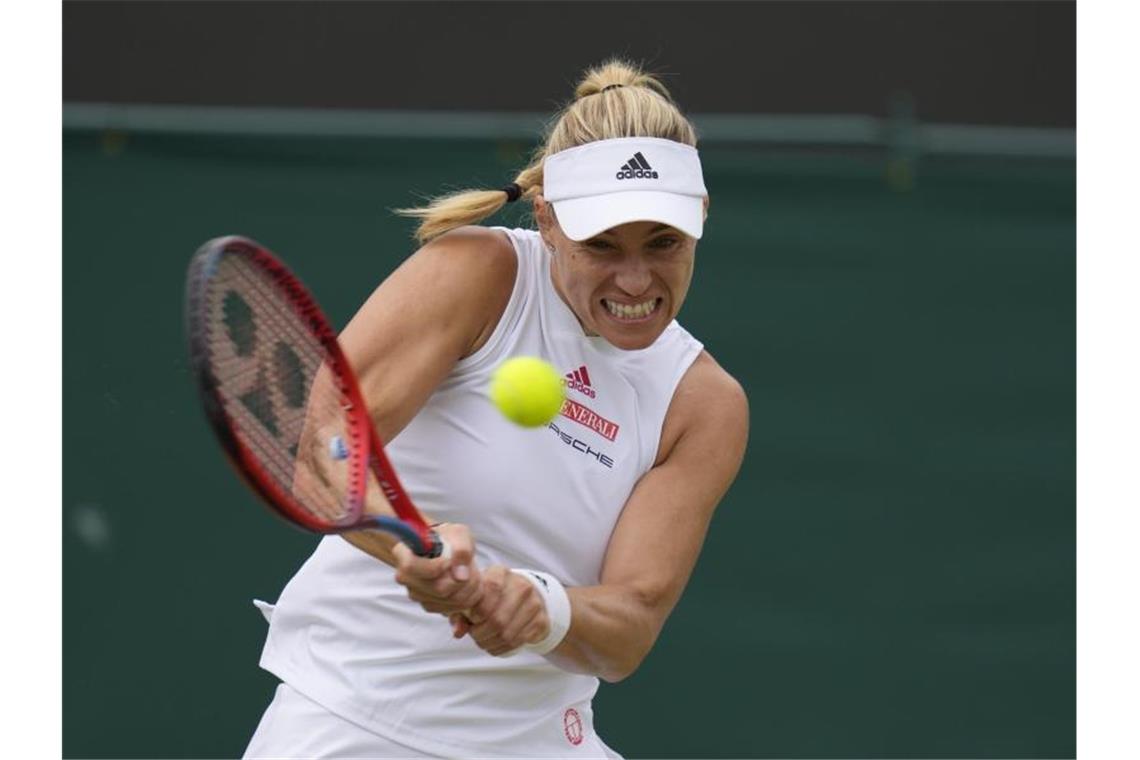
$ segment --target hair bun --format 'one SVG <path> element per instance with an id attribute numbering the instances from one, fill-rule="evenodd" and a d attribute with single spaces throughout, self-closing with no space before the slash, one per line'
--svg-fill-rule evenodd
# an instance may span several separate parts
<path id="1" fill-rule="evenodd" d="M 614 58 L 587 70 L 574 92 L 576 100 L 621 87 L 637 87 L 650 89 L 672 103 L 672 98 L 664 85 L 653 76 L 645 72 L 640 66 L 625 60 Z"/>

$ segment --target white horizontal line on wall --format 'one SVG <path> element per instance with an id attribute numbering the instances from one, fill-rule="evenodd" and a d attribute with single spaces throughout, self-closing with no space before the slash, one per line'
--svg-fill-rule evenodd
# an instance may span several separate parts
<path id="1" fill-rule="evenodd" d="M 550 115 L 525 112 L 310 109 L 87 103 L 72 102 L 63 104 L 63 129 L 67 130 L 105 130 L 181 134 L 241 135 L 248 136 L 538 140 Z M 690 114 L 703 142 L 744 142 L 797 145 L 817 145 L 890 148 L 899 145 L 922 154 L 958 154 L 1075 159 L 1076 141 L 1074 129 L 1056 128 L 964 125 L 900 122 L 858 114 L 815 115 L 721 114 Z"/>

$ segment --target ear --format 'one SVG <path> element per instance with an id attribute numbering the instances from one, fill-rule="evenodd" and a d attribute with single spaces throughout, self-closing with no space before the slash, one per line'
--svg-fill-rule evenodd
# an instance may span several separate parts
<path id="1" fill-rule="evenodd" d="M 534 216 L 539 226 L 540 231 L 547 234 L 553 225 L 552 210 L 550 205 L 540 193 L 533 198 Z"/>
<path id="2" fill-rule="evenodd" d="M 553 208 L 545 199 L 541 194 L 534 196 L 533 203 L 534 217 L 538 225 L 540 233 L 547 248 L 553 250 L 552 240 L 554 236 L 554 232 L 557 227 L 557 223 L 554 218 Z"/>

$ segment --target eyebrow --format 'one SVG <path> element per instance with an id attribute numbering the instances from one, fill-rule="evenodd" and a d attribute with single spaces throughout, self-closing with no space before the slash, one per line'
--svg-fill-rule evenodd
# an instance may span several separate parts
<path id="1" fill-rule="evenodd" d="M 667 224 L 658 224 L 649 230 L 647 234 L 651 235 L 661 231 L 671 229 L 671 226 Z M 614 235 L 614 228 L 610 228 L 598 234 L 601 235 Z"/>

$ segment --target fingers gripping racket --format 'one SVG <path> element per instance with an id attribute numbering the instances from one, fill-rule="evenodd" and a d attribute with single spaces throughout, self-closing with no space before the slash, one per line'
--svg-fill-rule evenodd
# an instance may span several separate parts
<path id="1" fill-rule="evenodd" d="M 253 240 L 232 236 L 208 241 L 194 255 L 187 275 L 186 320 L 191 362 L 205 412 L 227 456 L 254 491 L 278 514 L 302 528 L 325 534 L 371 528 L 389 532 L 422 557 L 440 556 L 447 548 L 411 503 L 385 453 L 351 368 L 327 319 L 305 287 L 279 260 Z"/>

